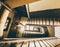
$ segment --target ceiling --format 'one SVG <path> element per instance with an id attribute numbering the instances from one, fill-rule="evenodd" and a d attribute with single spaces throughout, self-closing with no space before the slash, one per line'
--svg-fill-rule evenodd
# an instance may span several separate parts
<path id="1" fill-rule="evenodd" d="M 39 0 L 6 0 L 5 3 L 12 8 L 15 8 L 26 4 L 37 1 Z"/>

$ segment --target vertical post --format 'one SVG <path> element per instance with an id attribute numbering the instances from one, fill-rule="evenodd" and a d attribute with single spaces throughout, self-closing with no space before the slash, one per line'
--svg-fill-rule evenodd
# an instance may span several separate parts
<path id="1" fill-rule="evenodd" d="M 29 4 L 26 4 L 26 8 L 28 16 L 29 20 L 30 19 L 29 10 Z"/>

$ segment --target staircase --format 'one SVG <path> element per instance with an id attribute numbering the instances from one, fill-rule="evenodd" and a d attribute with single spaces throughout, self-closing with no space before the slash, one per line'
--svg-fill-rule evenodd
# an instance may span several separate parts
<path id="1" fill-rule="evenodd" d="M 48 37 L 44 38 L 4 38 L 4 40 L 0 41 L 0 47 L 60 47 L 60 38 L 52 37 Z"/>

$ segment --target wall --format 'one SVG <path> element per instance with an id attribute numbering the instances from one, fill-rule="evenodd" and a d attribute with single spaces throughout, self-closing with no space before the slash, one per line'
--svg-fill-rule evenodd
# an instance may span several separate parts
<path id="1" fill-rule="evenodd" d="M 59 38 L 60 38 L 60 25 L 59 27 L 55 27 L 55 36 Z"/>
<path id="2" fill-rule="evenodd" d="M 29 8 L 30 12 L 37 11 L 39 11 L 49 9 L 53 9 L 60 8 L 60 0 L 42 0 L 32 3 L 29 4 Z"/>
<path id="3" fill-rule="evenodd" d="M 3 32 L 3 36 L 4 38 L 8 36 L 10 29 L 13 19 L 13 12 L 10 12 L 8 16 L 10 19 L 10 21 L 7 31 L 5 31 Z"/>

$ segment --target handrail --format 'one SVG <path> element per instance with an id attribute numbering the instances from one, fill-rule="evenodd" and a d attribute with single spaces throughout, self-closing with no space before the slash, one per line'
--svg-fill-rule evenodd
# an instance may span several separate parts
<path id="1" fill-rule="evenodd" d="M 13 43 L 24 42 L 31 41 L 42 40 L 47 40 L 54 39 L 58 39 L 55 37 L 46 37 L 44 38 L 4 38 L 4 40 L 1 40 L 0 43 Z"/>
<path id="2" fill-rule="evenodd" d="M 10 11 L 11 11 L 13 10 L 4 3 L 0 1 L 0 3 Z"/>

